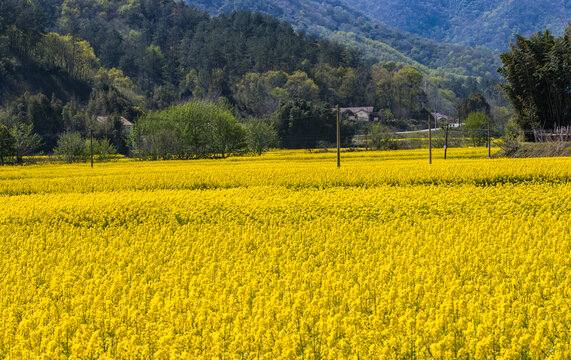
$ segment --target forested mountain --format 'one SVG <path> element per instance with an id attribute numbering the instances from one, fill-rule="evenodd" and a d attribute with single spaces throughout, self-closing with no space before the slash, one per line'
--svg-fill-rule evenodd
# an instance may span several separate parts
<path id="1" fill-rule="evenodd" d="M 475 0 L 470 1 L 462 0 L 402 0 L 390 1 L 368 0 L 347 0 L 346 3 L 393 27 L 442 42 L 473 46 L 482 45 L 494 50 L 506 50 L 514 34 L 529 35 L 545 29 L 549 29 L 556 34 L 562 34 L 567 24 L 571 19 L 571 0 Z"/>
<path id="2" fill-rule="evenodd" d="M 365 54 L 377 60 L 404 62 L 422 68 L 424 72 L 435 71 L 466 75 L 495 76 L 499 61 L 488 49 L 441 44 L 423 37 L 391 28 L 360 11 L 353 8 L 352 2 L 336 0 L 319 1 L 315 0 L 302 1 L 298 0 L 185 0 L 188 2 L 213 14 L 227 13 L 236 10 L 261 11 L 275 16 L 292 24 L 296 30 L 326 38 L 333 38 L 343 43 L 363 50 Z"/>
<path id="3" fill-rule="evenodd" d="M 402 46 L 424 51 L 420 58 L 432 59 L 432 69 L 401 54 L 386 45 L 382 45 L 397 55 L 397 63 L 381 57 L 373 61 L 357 49 L 342 45 L 338 42 L 295 32 L 291 25 L 265 14 L 240 11 L 214 16 L 185 3 L 172 0 L 3 0 L 0 5 L 0 124 L 15 132 L 21 124 L 42 136 L 42 151 L 51 152 L 62 133 L 71 131 L 86 134 L 95 129 L 97 116 L 118 118 L 122 116 L 136 123 L 139 117 L 151 111 L 198 99 L 218 101 L 244 121 L 252 117 L 273 121 L 284 146 L 311 146 L 323 137 L 314 136 L 297 139 L 290 138 L 307 134 L 305 129 L 325 128 L 321 125 L 297 123 L 298 118 L 311 119 L 326 124 L 330 106 L 372 106 L 381 113 L 382 120 L 404 130 L 425 123 L 427 109 L 453 114 L 456 101 L 474 92 L 487 90 L 494 97 L 495 78 L 455 75 L 434 70 L 436 62 L 444 63 L 447 56 L 443 52 L 450 50 L 448 58 L 466 66 L 465 71 L 477 73 L 483 64 L 470 55 L 470 49 L 442 46 L 413 37 L 401 37 Z M 98 134 L 106 137 L 121 151 L 126 151 L 126 141 L 119 141 L 121 124 L 116 123 L 100 129 Z M 338 31 L 335 35 L 342 39 L 344 35 L 357 43 L 359 34 Z M 394 32 L 393 40 L 397 42 L 401 33 Z"/>

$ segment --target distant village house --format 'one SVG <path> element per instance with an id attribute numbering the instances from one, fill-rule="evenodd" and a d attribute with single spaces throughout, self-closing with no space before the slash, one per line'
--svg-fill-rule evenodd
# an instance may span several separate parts
<path id="1" fill-rule="evenodd" d="M 133 124 L 125 118 L 121 116 L 120 118 L 119 116 L 119 121 L 121 122 L 124 133 L 128 135 L 131 131 Z M 106 125 L 107 125 L 109 120 L 109 116 L 97 116 L 96 120 L 101 124 Z"/>
<path id="2" fill-rule="evenodd" d="M 379 114 L 375 112 L 373 107 L 348 107 L 346 108 L 340 108 L 340 113 L 349 113 L 349 119 L 355 121 L 370 122 L 379 120 Z"/>
<path id="3" fill-rule="evenodd" d="M 455 118 L 444 114 L 439 113 L 435 112 L 437 113 L 431 113 L 432 116 L 435 121 L 435 122 L 434 126 L 437 127 L 439 126 L 437 125 L 443 121 L 445 121 L 451 124 L 455 124 L 456 123 Z"/>

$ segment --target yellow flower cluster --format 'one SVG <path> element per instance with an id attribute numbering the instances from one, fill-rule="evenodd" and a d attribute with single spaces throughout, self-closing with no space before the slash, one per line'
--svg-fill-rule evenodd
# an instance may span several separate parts
<path id="1" fill-rule="evenodd" d="M 156 359 L 522 359 L 571 358 L 571 159 L 484 159 L 485 149 L 464 149 L 447 161 L 437 159 L 429 167 L 424 151 L 366 152 L 344 153 L 340 170 L 335 167 L 335 154 L 281 151 L 254 158 L 160 162 L 119 162 L 95 165 L 41 165 L 0 168 L 0 358 L 27 359 L 151 358 Z"/>

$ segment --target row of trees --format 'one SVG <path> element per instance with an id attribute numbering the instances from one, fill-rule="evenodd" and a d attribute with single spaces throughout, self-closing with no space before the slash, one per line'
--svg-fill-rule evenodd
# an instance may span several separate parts
<path id="1" fill-rule="evenodd" d="M 115 120 L 103 128 L 93 120 L 100 115 L 116 119 L 122 116 L 136 123 L 139 117 L 143 130 L 148 120 L 171 106 L 197 99 L 224 99 L 228 112 L 242 123 L 250 125 L 249 118 L 258 118 L 276 132 L 280 146 L 298 148 L 314 147 L 320 142 L 334 142 L 334 117 L 328 104 L 375 106 L 383 124 L 402 130 L 424 127 L 428 110 L 451 114 L 456 113 L 463 122 L 471 112 L 481 111 L 501 126 L 511 114 L 488 79 L 430 76 L 408 65 L 389 62 L 371 64 L 358 52 L 329 41 L 318 40 L 294 32 L 291 26 L 266 15 L 238 12 L 213 18 L 181 2 L 152 0 L 136 2 L 122 0 L 114 2 L 95 1 L 87 8 L 83 0 L 69 0 L 47 4 L 33 0 L 7 0 L 1 4 L 0 41 L 0 81 L 1 98 L 0 121 L 9 130 L 18 125 L 30 126 L 41 139 L 36 150 L 46 153 L 54 152 L 61 134 L 75 132 L 85 134 L 95 130 L 97 139 L 105 139 L 122 154 L 127 154 L 134 143 L 141 146 L 136 150 L 154 155 L 151 144 L 159 144 L 173 132 L 171 128 L 149 130 L 142 141 L 133 142 L 125 138 Z M 569 124 L 569 29 L 563 38 L 553 38 L 548 32 L 528 39 L 518 37 L 511 53 L 503 54 L 504 66 L 500 71 L 507 78 L 506 91 L 516 110 L 516 119 L 521 128 L 548 127 Z M 183 157 L 203 156 L 208 153 L 223 156 L 235 148 L 228 139 L 218 139 L 214 132 L 203 130 L 197 122 L 203 143 L 183 137 L 184 142 L 160 153 Z M 352 123 L 344 122 L 342 131 L 345 145 L 357 130 Z M 26 83 L 36 91 L 23 92 Z M 467 96 L 480 89 L 484 95 Z M 210 123 L 210 129 L 224 124 Z M 60 33 L 47 33 L 48 28 Z M 481 104 L 490 99 L 488 107 Z"/>
<path id="2" fill-rule="evenodd" d="M 93 133 L 88 139 L 79 132 L 65 132 L 57 136 L 57 144 L 53 151 L 56 156 L 69 163 L 80 160 L 86 160 L 90 154 L 94 154 L 101 161 L 107 160 L 113 155 L 117 154 L 117 147 L 106 138 L 97 138 L 93 139 Z M 36 152 L 42 145 L 41 137 L 33 131 L 33 124 L 28 125 L 20 123 L 9 129 L 5 125 L 0 125 L 0 166 L 12 162 L 22 165 L 24 156 L 30 155 Z"/>
<path id="3" fill-rule="evenodd" d="M 159 159 L 182 159 L 218 156 L 224 158 L 230 154 L 248 149 L 259 154 L 266 149 L 277 145 L 275 132 L 271 126 L 261 120 L 253 119 L 244 126 L 238 122 L 229 109 L 223 104 L 217 104 L 205 101 L 192 101 L 183 105 L 173 106 L 165 110 L 152 112 L 141 118 L 133 129 L 132 138 L 134 145 L 134 152 L 142 158 Z"/>
<path id="4" fill-rule="evenodd" d="M 66 132 L 78 132 L 85 134 L 94 129 L 94 117 L 99 116 L 122 116 L 133 122 L 144 114 L 196 99 L 216 100 L 223 97 L 231 105 L 233 115 L 245 123 L 251 118 L 262 118 L 278 132 L 280 145 L 290 147 L 312 147 L 319 141 L 330 141 L 333 117 L 327 110 L 330 104 L 374 106 L 381 110 L 382 119 L 401 129 L 409 129 L 415 122 L 424 123 L 426 103 L 452 110 L 456 98 L 489 84 L 469 78 L 428 78 L 421 72 L 405 64 L 387 63 L 369 64 L 361 53 L 330 41 L 320 40 L 295 33 L 291 26 L 270 16 L 240 12 L 213 17 L 181 2 L 152 0 L 137 2 L 122 0 L 114 2 L 94 1 L 85 6 L 85 0 L 68 0 L 61 2 L 39 2 L 35 0 L 7 0 L 1 4 L 3 11 L 0 38 L 0 58 L 6 59 L 0 91 L 7 96 L 0 97 L 0 122 L 10 128 L 16 123 L 31 124 L 42 141 L 38 150 L 49 154 L 55 149 L 59 135 Z M 117 136 L 117 128 L 97 136 L 106 139 L 122 154 L 129 152 L 127 141 Z M 20 11 L 29 15 L 30 24 L 17 15 Z M 343 128 L 351 135 L 354 130 L 346 123 Z M 12 89 L 23 90 L 27 87 L 32 91 L 18 93 Z M 286 120 L 284 113 L 296 115 Z"/>
<path id="5" fill-rule="evenodd" d="M 173 106 L 165 110 L 152 112 L 141 118 L 128 136 L 124 136 L 124 140 L 128 142 L 133 154 L 148 159 L 182 159 L 208 157 L 225 157 L 234 153 L 249 151 L 259 155 L 268 149 L 279 145 L 276 131 L 268 121 L 253 118 L 244 124 L 239 123 L 226 105 L 203 101 L 192 101 L 183 105 Z M 118 146 L 104 136 L 103 128 L 117 123 L 116 119 L 110 119 L 108 124 L 98 124 L 98 131 L 90 131 L 89 135 L 78 131 L 64 132 L 57 137 L 56 145 L 53 151 L 55 155 L 68 162 L 87 160 L 91 153 L 99 160 L 106 160 L 117 153 Z M 23 157 L 38 149 L 42 145 L 40 136 L 33 131 L 33 125 L 19 124 L 10 129 L 0 124 L 0 164 L 4 165 L 10 158 L 21 164 Z"/>

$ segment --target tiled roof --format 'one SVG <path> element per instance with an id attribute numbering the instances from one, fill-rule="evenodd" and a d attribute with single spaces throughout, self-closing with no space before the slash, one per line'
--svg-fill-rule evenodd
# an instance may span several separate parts
<path id="1" fill-rule="evenodd" d="M 127 127 L 131 127 L 133 124 L 129 121 L 128 120 L 121 116 L 119 119 L 122 123 L 123 126 Z M 101 123 L 106 123 L 109 117 L 110 116 L 97 116 L 97 121 L 99 121 Z"/>
<path id="2" fill-rule="evenodd" d="M 374 112 L 374 107 L 350 107 L 346 108 L 340 108 L 340 112 L 342 113 L 347 111 L 351 111 L 354 115 L 355 114 L 361 111 L 366 111 L 364 112 L 370 113 Z"/>
<path id="3" fill-rule="evenodd" d="M 449 121 L 454 121 L 454 118 L 450 116 L 444 114 L 438 113 L 431 113 L 431 114 L 437 121 L 442 119 L 451 120 Z"/>

